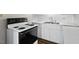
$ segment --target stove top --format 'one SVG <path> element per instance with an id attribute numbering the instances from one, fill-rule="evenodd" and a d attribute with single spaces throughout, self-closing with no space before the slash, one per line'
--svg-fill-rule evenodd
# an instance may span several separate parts
<path id="1" fill-rule="evenodd" d="M 24 25 L 12 27 L 19 30 L 25 29 L 26 27 L 30 27 L 35 25 L 33 24 L 24 24 Z"/>
<path id="2" fill-rule="evenodd" d="M 20 23 L 8 25 L 8 28 L 14 30 L 18 32 L 21 32 L 32 28 L 38 26 L 37 24 L 30 24 L 27 22 L 22 22 L 24 23 Z"/>

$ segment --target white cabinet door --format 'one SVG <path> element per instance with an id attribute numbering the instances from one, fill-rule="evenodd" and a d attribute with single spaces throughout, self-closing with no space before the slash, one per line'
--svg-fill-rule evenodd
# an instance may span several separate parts
<path id="1" fill-rule="evenodd" d="M 59 43 L 63 43 L 64 41 L 63 40 L 63 36 L 62 31 L 60 25 L 54 24 L 43 24 L 42 27 L 42 38 L 53 42 Z"/>
<path id="2" fill-rule="evenodd" d="M 38 24 L 38 29 L 37 34 L 38 38 L 42 38 L 41 35 L 43 34 L 41 33 L 42 31 L 41 32 L 42 28 L 41 24 Z"/>
<path id="3" fill-rule="evenodd" d="M 67 44 L 79 44 L 79 27 L 73 27 L 63 26 L 63 30 L 64 38 L 64 43 Z"/>

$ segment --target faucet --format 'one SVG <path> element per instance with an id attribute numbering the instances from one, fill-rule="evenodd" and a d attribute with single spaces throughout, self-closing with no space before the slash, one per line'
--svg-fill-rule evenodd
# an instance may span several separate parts
<path id="1" fill-rule="evenodd" d="M 54 22 L 55 23 L 57 23 L 55 19 Z"/>
<path id="2" fill-rule="evenodd" d="M 53 17 L 49 17 L 49 20 L 52 20 L 50 21 L 56 23 L 56 19 L 55 21 Z"/>
<path id="3" fill-rule="evenodd" d="M 49 19 L 52 23 L 53 21 L 53 17 L 49 17 Z"/>

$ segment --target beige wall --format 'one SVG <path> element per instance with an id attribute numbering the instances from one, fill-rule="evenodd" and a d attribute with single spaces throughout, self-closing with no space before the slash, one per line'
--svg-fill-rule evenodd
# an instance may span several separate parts
<path id="1" fill-rule="evenodd" d="M 0 44 L 2 44 L 6 43 L 6 21 L 4 17 L 2 17 L 4 16 L 0 14 Z"/>

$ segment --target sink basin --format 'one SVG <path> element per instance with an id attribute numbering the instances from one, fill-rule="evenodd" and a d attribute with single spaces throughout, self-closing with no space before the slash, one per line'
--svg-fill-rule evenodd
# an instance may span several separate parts
<path id="1" fill-rule="evenodd" d="M 60 24 L 56 22 L 57 23 L 53 22 L 45 22 L 43 23 L 50 24 Z"/>

